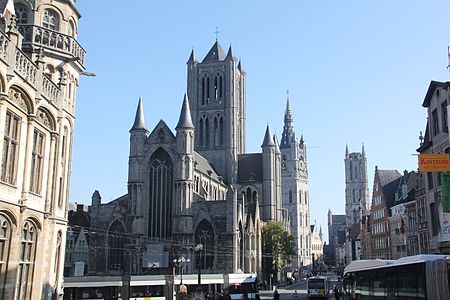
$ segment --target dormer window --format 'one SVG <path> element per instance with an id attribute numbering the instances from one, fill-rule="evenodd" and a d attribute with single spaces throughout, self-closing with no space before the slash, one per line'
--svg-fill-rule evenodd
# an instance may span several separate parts
<path id="1" fill-rule="evenodd" d="M 42 21 L 42 25 L 45 29 L 46 28 L 53 30 L 58 30 L 58 16 L 56 12 L 52 10 L 45 10 L 43 16 Z"/>

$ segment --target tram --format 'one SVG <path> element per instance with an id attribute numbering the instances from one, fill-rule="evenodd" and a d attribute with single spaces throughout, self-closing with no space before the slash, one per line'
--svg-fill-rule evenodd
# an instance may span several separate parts
<path id="1" fill-rule="evenodd" d="M 242 299 L 243 294 L 247 294 L 248 299 L 255 299 L 255 296 L 258 292 L 258 287 L 257 278 L 256 274 L 251 273 L 247 274 L 243 273 L 244 274 L 225 274 L 224 277 L 225 288 L 227 288 L 232 300 L 237 300 Z"/>
<path id="2" fill-rule="evenodd" d="M 352 261 L 344 270 L 344 292 L 352 299 L 395 299 L 408 300 L 420 299 L 422 300 L 449 299 L 449 286 L 450 256 L 442 255 L 418 255 L 414 256 L 404 257 L 397 260 L 380 260 L 382 259 Z"/>

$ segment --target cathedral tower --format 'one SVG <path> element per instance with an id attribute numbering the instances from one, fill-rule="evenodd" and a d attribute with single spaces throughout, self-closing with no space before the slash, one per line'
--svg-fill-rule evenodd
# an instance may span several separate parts
<path id="1" fill-rule="evenodd" d="M 346 186 L 345 193 L 345 200 L 346 226 L 348 230 L 353 224 L 360 222 L 360 216 L 366 214 L 369 208 L 369 195 L 367 171 L 367 160 L 364 148 L 362 144 L 362 153 L 349 153 L 348 146 L 346 146 L 344 163 L 345 161 L 345 182 Z"/>
<path id="2" fill-rule="evenodd" d="M 290 228 L 291 234 L 294 238 L 295 248 L 297 254 L 293 259 L 292 263 L 295 267 L 300 268 L 311 264 L 311 234 L 309 216 L 310 216 L 308 176 L 306 149 L 302 134 L 300 141 L 297 140 L 295 133 L 293 115 L 290 106 L 289 98 L 288 97 L 284 117 L 284 124 L 281 143 L 280 147 L 282 155 L 282 190 L 283 208 L 286 208 L 290 213 L 291 226 Z"/>
<path id="3" fill-rule="evenodd" d="M 196 129 L 195 150 L 210 161 L 227 182 L 231 184 L 236 180 L 236 164 L 238 155 L 245 152 L 245 123 L 246 119 L 245 104 L 246 100 L 245 91 L 245 73 L 240 62 L 238 63 L 232 52 L 231 45 L 226 55 L 217 40 L 201 63 L 197 61 L 193 49 L 187 64 L 187 86 L 193 123 Z"/>

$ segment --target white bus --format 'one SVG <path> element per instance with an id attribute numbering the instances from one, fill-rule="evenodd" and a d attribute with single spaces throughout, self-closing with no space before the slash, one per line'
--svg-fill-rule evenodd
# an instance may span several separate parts
<path id="1" fill-rule="evenodd" d="M 88 277 L 64 277 L 64 300 L 107 300 L 111 299 L 118 300 L 122 300 L 122 288 L 123 284 L 121 276 L 92 276 Z"/>
<path id="2" fill-rule="evenodd" d="M 232 300 L 237 300 L 241 299 L 242 295 L 246 293 L 249 299 L 255 299 L 255 296 L 258 292 L 258 287 L 257 278 L 256 274 L 249 273 L 251 274 L 224 274 L 224 287 L 228 290 Z"/>
<path id="3" fill-rule="evenodd" d="M 166 280 L 165 275 L 145 275 L 141 276 L 131 276 L 130 280 L 129 291 L 129 300 L 145 300 L 149 299 L 156 300 L 165 300 L 167 292 L 166 285 Z"/>
<path id="4" fill-rule="evenodd" d="M 329 285 L 328 278 L 324 276 L 312 276 L 314 277 L 309 277 L 307 280 L 307 292 L 308 298 L 328 298 L 329 294 Z"/>
<path id="5" fill-rule="evenodd" d="M 344 269 L 344 289 L 347 295 L 352 299 L 422 299 L 426 299 L 430 300 L 439 299 L 449 299 L 449 280 L 450 256 L 442 255 L 418 255 L 416 256 L 405 257 L 397 260 L 361 260 L 353 261 Z"/>

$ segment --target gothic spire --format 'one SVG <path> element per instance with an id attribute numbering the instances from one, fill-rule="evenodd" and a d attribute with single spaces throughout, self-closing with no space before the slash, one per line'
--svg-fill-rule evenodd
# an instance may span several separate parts
<path id="1" fill-rule="evenodd" d="M 364 143 L 362 143 L 362 156 L 365 157 L 365 152 Z"/>
<path id="2" fill-rule="evenodd" d="M 178 123 L 176 127 L 176 130 L 181 129 L 194 129 L 194 126 L 192 122 L 189 104 L 187 95 L 185 92 L 184 96 L 183 103 Z"/>
<path id="3" fill-rule="evenodd" d="M 230 46 L 227 53 L 225 60 L 233 60 L 234 58 L 232 51 L 232 49 L 231 44 Z"/>
<path id="4" fill-rule="evenodd" d="M 187 64 L 193 64 L 197 62 L 195 55 L 194 48 L 193 48 L 191 52 L 190 56 L 187 62 Z"/>
<path id="5" fill-rule="evenodd" d="M 346 144 L 345 157 L 348 158 L 349 156 L 348 146 L 346 142 Z"/>
<path id="6" fill-rule="evenodd" d="M 264 139 L 262 146 L 275 146 L 275 145 L 270 129 L 269 125 L 267 125 L 267 126 Z"/>
<path id="7" fill-rule="evenodd" d="M 293 143 L 295 143 L 295 134 L 293 117 L 292 112 L 290 108 L 289 97 L 289 91 L 287 91 L 287 95 L 286 108 L 284 115 L 284 123 L 282 136 L 281 143 L 281 148 L 288 148 Z"/>
<path id="8" fill-rule="evenodd" d="M 134 130 L 138 130 L 142 129 L 146 130 L 146 128 L 144 118 L 143 106 L 142 101 L 142 97 L 139 97 L 139 100 L 137 109 L 134 123 L 130 131 Z"/>

